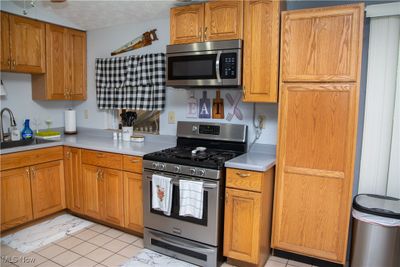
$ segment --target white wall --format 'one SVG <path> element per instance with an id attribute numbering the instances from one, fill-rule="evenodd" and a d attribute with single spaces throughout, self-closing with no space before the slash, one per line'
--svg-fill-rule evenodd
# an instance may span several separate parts
<path id="1" fill-rule="evenodd" d="M 154 42 L 152 45 L 120 55 L 121 56 L 150 53 L 165 52 L 166 46 L 169 42 L 169 19 L 160 19 L 162 20 L 149 21 L 142 24 L 127 24 L 89 31 L 87 32 L 88 52 L 87 50 L 88 68 L 88 100 L 76 106 L 77 114 L 77 125 L 94 128 L 107 128 L 108 112 L 97 110 L 96 101 L 95 78 L 95 59 L 101 57 L 110 57 L 110 53 L 132 39 L 151 29 L 157 29 L 157 33 L 159 40 Z M 186 102 L 188 91 L 183 89 L 167 88 L 166 103 L 166 109 L 161 113 L 160 124 L 160 134 L 176 134 L 176 124 L 168 124 L 168 113 L 171 111 L 175 112 L 176 120 L 194 120 L 185 118 L 186 106 Z M 276 144 L 277 124 L 277 104 L 257 104 L 257 114 L 264 114 L 267 118 L 266 127 L 258 143 Z M 240 102 L 239 106 L 242 110 L 244 115 L 244 120 L 240 121 L 235 118 L 230 123 L 240 123 L 249 125 L 250 142 L 254 136 L 254 130 L 252 126 L 253 104 L 244 103 Z M 209 99 L 215 98 L 215 90 L 207 90 Z M 226 92 L 230 92 L 234 94 L 242 92 L 239 90 L 223 90 L 222 93 L 223 98 Z M 225 113 L 229 112 L 229 103 L 225 99 Z M 196 90 L 196 98 L 200 98 L 203 90 Z M 203 121 L 228 122 L 225 120 L 201 120 Z M 87 120 L 84 117 L 84 113 L 86 109 L 89 115 Z"/>
<path id="2" fill-rule="evenodd" d="M 64 115 L 63 111 L 71 106 L 71 103 L 67 101 L 32 101 L 31 74 L 9 73 L 2 72 L 1 75 L 5 88 L 6 86 L 7 95 L 1 97 L 0 104 L 1 108 L 7 107 L 11 109 L 17 122 L 17 127 L 22 130 L 23 126 L 23 121 L 26 119 L 34 120 L 35 119 L 41 123 L 40 128 L 46 128 L 44 121 L 49 119 L 52 120 L 52 127 L 64 127 Z M 4 114 L 3 119 L 4 117 L 8 124 L 8 114 Z M 34 129 L 34 128 L 31 123 L 31 128 Z"/>

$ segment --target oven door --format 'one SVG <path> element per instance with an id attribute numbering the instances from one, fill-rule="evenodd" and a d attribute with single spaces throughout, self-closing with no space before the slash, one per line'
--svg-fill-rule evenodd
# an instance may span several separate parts
<path id="1" fill-rule="evenodd" d="M 241 84 L 241 49 L 233 49 L 231 50 L 218 50 L 193 52 L 179 53 L 173 53 L 167 54 L 167 78 L 166 85 L 168 86 L 181 87 L 193 87 L 216 86 L 224 86 L 239 87 Z"/>
<path id="2" fill-rule="evenodd" d="M 193 240 L 207 244 L 217 246 L 220 240 L 222 217 L 222 208 L 223 186 L 219 181 L 211 180 L 204 180 L 203 213 L 203 218 L 199 219 L 188 216 L 179 216 L 179 180 L 201 180 L 187 176 L 176 175 L 169 173 L 144 170 L 143 177 L 144 223 L 145 227 Z M 152 209 L 151 205 L 152 201 L 152 173 L 168 177 L 173 178 L 173 190 L 171 216 L 167 216 L 162 212 Z"/>

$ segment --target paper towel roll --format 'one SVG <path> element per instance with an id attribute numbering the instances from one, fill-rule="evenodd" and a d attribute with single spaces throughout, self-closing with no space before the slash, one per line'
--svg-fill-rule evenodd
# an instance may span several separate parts
<path id="1" fill-rule="evenodd" d="M 65 119 L 65 133 L 69 134 L 73 134 L 76 133 L 76 111 L 71 109 L 67 109 L 69 110 L 65 110 L 65 115 L 64 113 Z"/>

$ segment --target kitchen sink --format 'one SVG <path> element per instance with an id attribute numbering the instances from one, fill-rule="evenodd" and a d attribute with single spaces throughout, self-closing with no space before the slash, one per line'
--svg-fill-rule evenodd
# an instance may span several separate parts
<path id="1" fill-rule="evenodd" d="M 32 138 L 34 139 L 30 139 L 15 141 L 5 141 L 0 143 L 0 148 L 3 149 L 16 147 L 23 146 L 27 146 L 31 145 L 40 144 L 49 143 L 57 141 L 58 140 L 51 140 Z"/>

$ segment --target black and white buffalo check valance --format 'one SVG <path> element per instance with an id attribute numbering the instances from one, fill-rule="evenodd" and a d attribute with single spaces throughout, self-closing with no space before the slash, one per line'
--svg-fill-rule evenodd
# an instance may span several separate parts
<path id="1" fill-rule="evenodd" d="M 112 58 L 100 58 L 96 59 L 96 79 L 97 105 L 99 109 L 123 109 L 146 110 L 162 110 L 165 105 L 165 54 L 161 53 L 150 54 L 135 56 Z"/>

